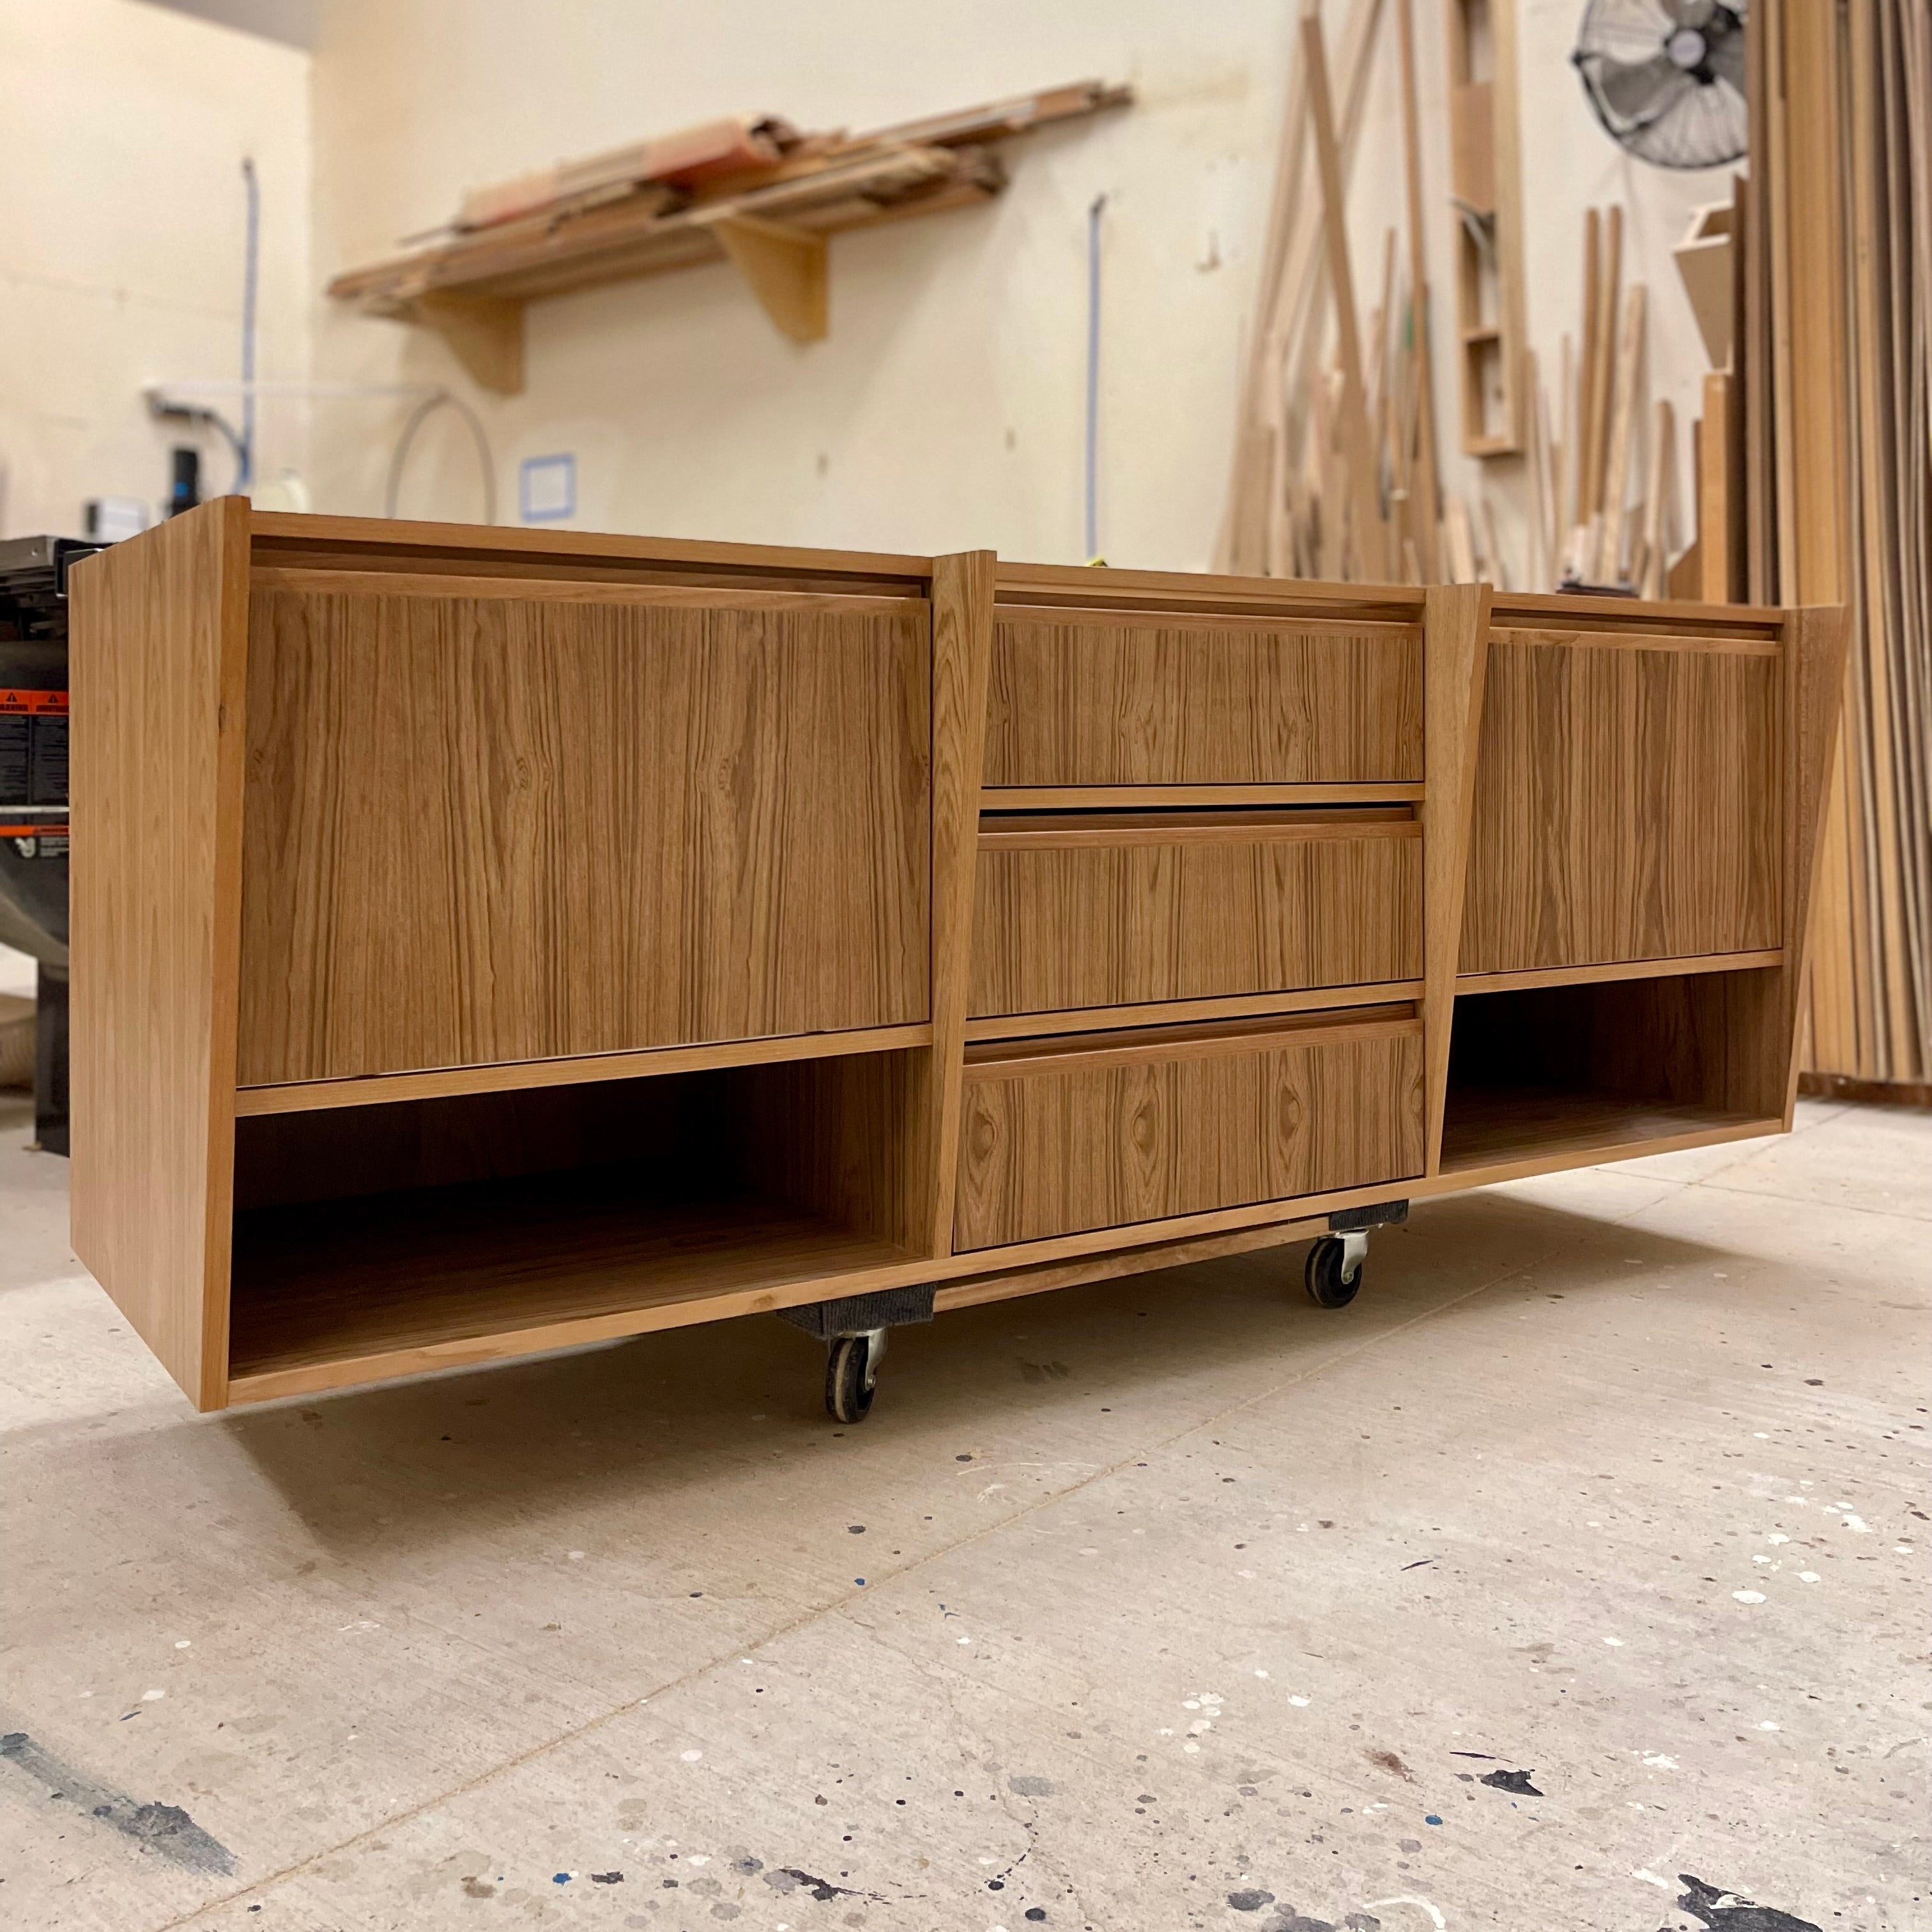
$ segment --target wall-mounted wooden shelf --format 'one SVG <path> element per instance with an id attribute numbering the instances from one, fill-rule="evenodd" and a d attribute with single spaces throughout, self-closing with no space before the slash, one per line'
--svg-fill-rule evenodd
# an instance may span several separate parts
<path id="1" fill-rule="evenodd" d="M 1006 172 L 991 142 L 1128 104 L 1131 90 L 1090 80 L 860 136 L 808 136 L 773 166 L 729 176 L 686 194 L 645 179 L 616 196 L 561 200 L 511 220 L 454 234 L 430 246 L 334 278 L 328 293 L 369 314 L 434 329 L 483 388 L 511 396 L 524 387 L 524 308 L 528 302 L 632 278 L 730 261 L 780 332 L 801 344 L 822 339 L 829 331 L 827 246 L 832 235 L 986 202 L 1004 188 Z"/>

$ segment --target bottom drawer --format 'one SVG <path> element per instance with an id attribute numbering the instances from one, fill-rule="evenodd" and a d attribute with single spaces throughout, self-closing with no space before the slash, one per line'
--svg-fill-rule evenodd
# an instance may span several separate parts
<path id="1" fill-rule="evenodd" d="M 1180 1028 L 984 1044 L 968 1048 L 954 1236 L 956 1250 L 970 1250 L 1373 1184 L 1416 1176 L 1424 1166 L 1423 1028 L 1412 1006 L 1401 1006 Z"/>

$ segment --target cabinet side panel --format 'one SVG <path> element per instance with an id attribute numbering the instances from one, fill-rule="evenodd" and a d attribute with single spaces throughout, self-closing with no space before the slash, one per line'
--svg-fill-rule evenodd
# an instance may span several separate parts
<path id="1" fill-rule="evenodd" d="M 1640 640 L 1520 641 L 1498 634 L 1491 643 L 1478 758 L 1460 964 L 1466 974 L 1599 964 L 1761 950 L 1782 944 L 1783 751 L 1779 657 L 1774 652 L 1645 647 Z"/>
<path id="2" fill-rule="evenodd" d="M 928 1018 L 928 618 L 922 602 L 883 614 L 811 605 L 786 610 L 256 590 L 243 913 L 242 1081 L 251 1085 L 918 1022 Z"/>
<path id="3" fill-rule="evenodd" d="M 246 501 L 224 498 L 81 562 L 70 577 L 74 845 L 71 865 L 72 1241 L 80 1256 L 176 1380 L 203 1409 L 225 1402 L 232 1160 L 236 958 L 248 532 Z"/>

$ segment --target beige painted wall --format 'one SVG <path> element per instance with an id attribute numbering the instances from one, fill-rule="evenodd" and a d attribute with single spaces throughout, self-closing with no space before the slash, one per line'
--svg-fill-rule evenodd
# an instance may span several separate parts
<path id="1" fill-rule="evenodd" d="M 168 490 L 168 448 L 178 440 L 202 442 L 210 487 L 228 488 L 233 464 L 210 436 L 193 438 L 151 421 L 140 392 L 155 378 L 238 376 L 244 226 L 242 156 L 256 157 L 265 201 L 259 355 L 265 377 L 303 377 L 314 286 L 308 251 L 310 182 L 306 55 L 134 0 L 0 0 L 0 530 L 9 535 L 80 532 L 85 499 L 108 494 L 159 502 Z M 260 442 L 271 470 L 304 461 L 301 412 L 278 404 L 265 410 Z"/>
<path id="2" fill-rule="evenodd" d="M 990 207 L 842 238 L 833 244 L 831 339 L 803 348 L 779 338 L 724 266 L 547 302 L 530 312 L 528 391 L 510 401 L 482 397 L 434 338 L 320 306 L 314 328 L 317 375 L 330 380 L 448 382 L 482 410 L 494 440 L 505 520 L 514 520 L 518 460 L 564 449 L 578 458 L 580 526 L 758 540 L 938 549 L 990 544 L 1012 555 L 1066 560 L 1080 556 L 1086 208 L 1106 194 L 1100 530 L 1103 552 L 1118 565 L 1204 568 L 1222 508 L 1234 398 L 1298 9 L 1288 1 L 982 0 L 937 10 L 886 0 L 760 1 L 713 10 L 648 0 L 330 0 L 314 55 L 317 281 L 446 218 L 464 187 L 726 110 L 775 110 L 805 124 L 863 127 L 1088 75 L 1133 82 L 1140 104 L 1125 114 L 1010 145 L 1012 187 Z M 1619 195 L 1628 207 L 1630 260 L 1652 283 L 1658 326 L 1652 386 L 1692 414 L 1702 358 L 1667 254 L 1692 205 L 1722 192 L 1721 177 L 1666 176 L 1624 159 L 1595 126 L 1566 60 L 1580 0 L 1522 0 L 1532 331 L 1553 375 L 1561 332 L 1576 326 L 1581 208 Z M 317 507 L 376 512 L 401 404 L 318 404 L 314 431 Z M 1400 148 L 1391 16 L 1355 188 L 1356 258 L 1366 283 L 1400 200 Z M 481 507 L 473 451 L 447 414 L 422 439 L 400 494 L 404 514 L 475 517 Z M 1446 182 L 1439 0 L 1417 0 L 1432 180 Z M 1520 465 L 1489 465 L 1509 556 L 1520 572 Z M 1439 317 L 1448 317 L 1448 211 L 1442 201 L 1430 242 Z M 1477 466 L 1456 460 L 1448 484 L 1473 492 Z M 1446 368 L 1439 375 L 1445 430 L 1455 424 Z"/>

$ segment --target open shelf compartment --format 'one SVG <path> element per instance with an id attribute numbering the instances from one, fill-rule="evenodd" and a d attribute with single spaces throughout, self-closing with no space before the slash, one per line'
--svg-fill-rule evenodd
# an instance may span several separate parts
<path id="1" fill-rule="evenodd" d="M 231 1280 L 230 1366 L 232 1396 L 246 1400 L 671 1325 L 684 1318 L 795 1302 L 799 1284 L 890 1270 L 910 1261 L 913 1177 L 905 1166 L 910 1051 L 244 1118 L 237 1122 L 236 1208 Z"/>
<path id="2" fill-rule="evenodd" d="M 1455 1002 L 1442 1146 L 1442 1172 L 1461 1174 L 1526 1162 L 1564 1165 L 1776 1131 L 1782 1126 L 1789 1024 L 1781 1021 L 1781 969 L 1694 973 L 1462 995 Z"/>

